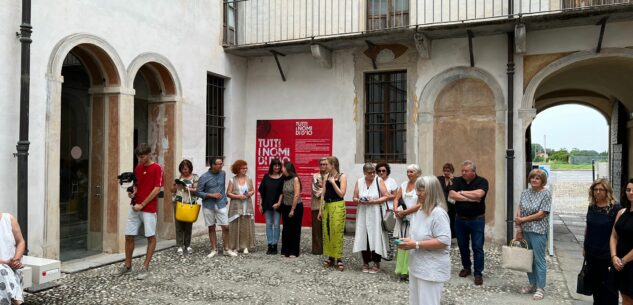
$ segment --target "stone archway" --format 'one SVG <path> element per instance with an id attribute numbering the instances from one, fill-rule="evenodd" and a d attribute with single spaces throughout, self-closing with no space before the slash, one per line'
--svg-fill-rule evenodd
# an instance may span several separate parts
<path id="1" fill-rule="evenodd" d="M 142 113 L 144 117 L 139 119 L 138 114 L 132 121 L 135 125 L 142 124 L 147 126 L 146 132 L 141 132 L 142 136 L 138 138 L 138 142 L 146 141 L 152 148 L 155 160 L 164 167 L 166 186 L 177 177 L 178 156 L 182 156 L 180 138 L 177 134 L 180 122 L 178 114 L 179 113 L 181 90 L 179 79 L 172 64 L 163 55 L 151 53 L 144 53 L 135 58 L 128 69 L 129 81 L 129 87 L 135 87 L 135 81 L 142 81 L 144 86 L 144 96 L 135 96 L 134 102 L 137 110 L 140 102 L 145 108 Z M 174 225 L 164 225 L 173 223 L 174 219 L 171 201 L 171 189 L 165 186 L 163 199 L 159 199 L 159 219 L 157 227 L 157 233 L 160 238 L 174 238 Z M 137 130 L 138 126 L 133 126 L 135 134 L 139 134 Z"/>
<path id="2" fill-rule="evenodd" d="M 432 173 L 440 171 L 443 163 L 449 161 L 454 163 L 458 176 L 462 160 L 470 159 L 478 163 L 478 172 L 489 180 L 490 188 L 486 201 L 487 205 L 486 219 L 487 223 L 487 237 L 502 236 L 505 231 L 505 221 L 494 221 L 505 218 L 505 205 L 495 205 L 495 203 L 504 203 L 505 187 L 503 183 L 505 175 L 505 167 L 495 164 L 503 164 L 505 148 L 505 101 L 502 89 L 494 77 L 483 69 L 467 67 L 454 67 L 434 76 L 421 93 L 420 115 L 418 123 L 420 156 L 427 156 L 420 161 L 424 173 Z M 452 130 L 451 125 L 459 126 Z"/>
<path id="3" fill-rule="evenodd" d="M 60 161 L 61 103 L 61 96 L 63 79 L 62 68 L 64 61 L 71 52 L 85 67 L 90 80 L 89 97 L 91 105 L 90 156 L 90 179 L 88 206 L 89 214 L 89 240 L 99 244 L 94 246 L 105 252 L 119 252 L 124 242 L 120 233 L 125 224 L 121 219 L 125 219 L 121 210 L 127 210 L 125 205 L 119 204 L 127 197 L 124 190 L 120 189 L 116 181 L 116 176 L 122 170 L 120 156 L 120 123 L 121 102 L 131 92 L 124 87 L 127 82 L 126 73 L 123 64 L 114 48 L 104 40 L 96 36 L 88 34 L 74 34 L 64 38 L 55 46 L 50 56 L 47 71 L 47 106 L 48 110 L 46 122 L 45 211 L 45 224 L 44 245 L 42 251 L 45 257 L 58 258 L 60 253 L 60 227 L 59 211 Z"/>
<path id="4" fill-rule="evenodd" d="M 609 145 L 610 157 L 610 172 L 615 192 L 619 193 L 622 181 L 633 173 L 632 164 L 629 159 L 628 153 L 633 132 L 627 125 L 629 114 L 633 109 L 633 95 L 630 90 L 633 82 L 628 80 L 633 70 L 633 49 L 603 49 L 600 54 L 593 51 L 583 51 L 561 56 L 554 60 L 551 55 L 533 55 L 533 57 L 542 57 L 534 61 L 545 60 L 549 63 L 538 70 L 533 76 L 527 75 L 528 82 L 525 87 L 517 122 L 518 127 L 514 137 L 520 145 L 515 163 L 519 177 L 525 177 L 528 170 L 524 162 L 528 162 L 527 157 L 529 152 L 528 141 L 523 138 L 526 134 L 537 113 L 550 106 L 571 103 L 579 103 L 587 105 L 595 109 L 605 117 L 610 125 Z M 517 180 L 516 189 L 520 188 L 526 180 Z"/>

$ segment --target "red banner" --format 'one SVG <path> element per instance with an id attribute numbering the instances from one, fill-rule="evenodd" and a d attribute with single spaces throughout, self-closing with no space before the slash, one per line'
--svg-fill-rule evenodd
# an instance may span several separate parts
<path id="1" fill-rule="evenodd" d="M 270 161 L 275 158 L 285 161 L 291 161 L 294 165 L 300 178 L 302 186 L 301 196 L 304 207 L 304 213 L 302 221 L 302 226 L 311 226 L 311 175 L 319 171 L 319 158 L 332 155 L 332 141 L 333 119 L 287 119 L 289 120 L 258 120 L 256 136 L 256 190 L 263 178 L 268 172 Z M 255 222 L 265 223 L 265 217 L 257 212 Z M 259 210 L 260 198 L 258 193 L 256 199 L 256 211 Z"/>

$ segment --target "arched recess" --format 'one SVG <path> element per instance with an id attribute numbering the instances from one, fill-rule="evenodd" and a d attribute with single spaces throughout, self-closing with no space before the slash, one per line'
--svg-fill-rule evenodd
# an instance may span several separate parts
<path id="1" fill-rule="evenodd" d="M 528 170 L 529 162 L 527 158 L 529 151 L 527 136 L 530 132 L 529 128 L 537 113 L 554 104 L 579 103 L 591 106 L 605 116 L 610 126 L 609 138 L 610 174 L 616 196 L 620 191 L 622 181 L 633 173 L 631 166 L 630 144 L 633 133 L 628 125 L 629 115 L 633 109 L 633 93 L 630 89 L 633 83 L 629 76 L 633 73 L 633 50 L 625 48 L 603 49 L 599 54 L 592 51 L 582 51 L 571 54 L 552 62 L 536 73 L 525 88 L 518 114 L 517 124 L 522 128 L 516 128 L 515 138 L 521 147 L 517 151 L 515 162 L 518 177 L 525 177 Z M 519 191 L 525 183 L 525 179 L 516 179 L 515 194 Z"/>
<path id="2" fill-rule="evenodd" d="M 71 53 L 79 60 L 86 69 L 90 81 L 89 96 L 91 108 L 90 119 L 90 179 L 88 204 L 89 222 L 89 238 L 95 247 L 105 252 L 118 252 L 123 250 L 123 238 L 121 233 L 124 227 L 126 205 L 122 204 L 127 198 L 125 191 L 120 189 L 115 178 L 124 168 L 121 156 L 131 152 L 121 151 L 121 127 L 120 113 L 124 111 L 122 103 L 126 96 L 131 96 L 130 90 L 126 88 L 127 78 L 123 63 L 114 48 L 102 38 L 87 33 L 79 33 L 65 37 L 56 44 L 51 53 L 47 67 L 47 112 L 45 125 L 46 159 L 44 192 L 45 202 L 43 245 L 41 251 L 45 257 L 58 258 L 60 253 L 60 222 L 59 211 L 60 162 L 61 98 L 63 78 L 62 69 L 66 57 Z"/>
<path id="3" fill-rule="evenodd" d="M 177 167 L 180 161 L 181 151 L 180 136 L 177 136 L 177 132 L 180 128 L 179 110 L 181 97 L 181 89 L 180 82 L 175 69 L 168 59 L 159 54 L 151 53 L 143 53 L 133 60 L 128 69 L 129 81 L 128 86 L 135 89 L 140 89 L 133 86 L 142 82 L 143 96 L 138 95 L 134 97 L 135 110 L 139 110 L 133 119 L 135 137 L 139 143 L 146 142 L 152 147 L 152 152 L 156 161 L 164 167 L 165 181 L 172 181 L 177 175 Z M 158 238 L 174 238 L 174 225 L 164 225 L 173 223 L 174 218 L 171 200 L 164 200 L 171 198 L 170 188 L 165 188 L 163 198 L 159 200 L 159 221 L 157 227 Z M 139 133 L 139 129 L 144 131 Z"/>
<path id="4" fill-rule="evenodd" d="M 503 204 L 495 205 L 504 202 L 505 190 L 504 184 L 505 168 L 503 164 L 505 148 L 505 98 L 501 87 L 495 78 L 485 70 L 471 67 L 454 67 L 434 76 L 421 92 L 421 106 L 418 123 L 420 156 L 426 156 L 419 161 L 425 173 L 439 172 L 443 163 L 449 161 L 455 165 L 458 177 L 463 159 L 470 159 L 478 163 L 478 172 L 489 180 L 490 187 L 486 200 L 487 237 L 504 236 L 505 225 L 504 221 L 494 221 L 504 219 L 505 208 Z M 451 152 L 458 152 L 459 160 L 447 160 Z M 462 124 L 471 125 L 466 129 L 456 126 Z M 469 133 L 478 129 L 486 134 Z M 451 129 L 451 121 L 456 129 Z M 442 160 L 436 160 L 438 156 L 442 156 Z M 481 110 L 479 106 L 487 108 Z"/>

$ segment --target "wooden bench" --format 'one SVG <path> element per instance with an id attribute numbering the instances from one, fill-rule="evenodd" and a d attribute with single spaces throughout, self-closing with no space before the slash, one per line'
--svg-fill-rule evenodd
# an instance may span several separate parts
<path id="1" fill-rule="evenodd" d="M 345 201 L 346 215 L 345 229 L 345 233 L 351 233 L 355 232 L 355 227 L 357 212 L 357 204 L 352 201 Z"/>

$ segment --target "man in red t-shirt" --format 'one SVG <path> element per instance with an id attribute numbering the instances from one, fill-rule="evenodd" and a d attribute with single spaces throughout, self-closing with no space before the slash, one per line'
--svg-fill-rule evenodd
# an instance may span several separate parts
<path id="1" fill-rule="evenodd" d="M 157 217 L 157 197 L 164 182 L 163 168 L 152 160 L 151 149 L 149 145 L 142 143 L 134 150 L 139 162 L 134 171 L 136 182 L 134 186 L 134 193 L 127 193 L 133 200 L 133 205 L 128 215 L 128 219 L 125 234 L 125 264 L 118 273 L 121 275 L 127 274 L 131 271 L 132 255 L 134 248 L 135 238 L 142 224 L 144 229 L 144 234 L 147 239 L 147 248 L 146 257 L 142 269 L 137 276 L 138 280 L 146 279 L 149 275 L 148 270 L 156 245 L 156 237 L 155 237 Z"/>

